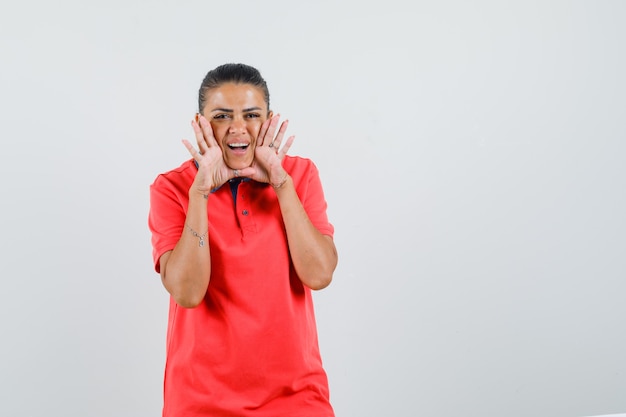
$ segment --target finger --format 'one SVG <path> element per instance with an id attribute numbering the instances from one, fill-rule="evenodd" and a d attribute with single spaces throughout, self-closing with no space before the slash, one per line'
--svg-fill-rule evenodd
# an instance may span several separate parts
<path id="1" fill-rule="evenodd" d="M 199 118 L 201 127 L 206 141 L 209 146 L 219 146 L 213 132 L 211 124 L 209 122 L 204 116 L 200 115 Z"/>
<path id="2" fill-rule="evenodd" d="M 192 146 L 190 142 L 184 139 L 183 138 L 182 142 L 189 152 L 192 157 L 197 161 L 203 156 Z"/>
<path id="3" fill-rule="evenodd" d="M 266 140 L 268 146 L 272 143 L 277 126 L 280 118 L 280 114 L 278 114 L 271 118 L 269 127 L 265 136 L 266 139 L 267 137 L 267 142 Z"/>
<path id="4" fill-rule="evenodd" d="M 240 170 L 238 170 L 239 177 L 251 177 L 256 174 L 256 169 L 252 167 L 247 167 Z"/>
<path id="5" fill-rule="evenodd" d="M 281 125 L 278 133 L 275 139 L 271 142 L 271 147 L 275 148 L 278 153 L 278 151 L 281 145 L 283 138 L 288 126 L 288 120 L 285 120 Z"/>
<path id="6" fill-rule="evenodd" d="M 278 154 L 279 158 L 279 159 L 283 160 L 282 159 L 287 153 L 293 143 L 295 139 L 295 136 L 290 136 L 287 140 L 285 144 L 282 148 Z"/>
<path id="7" fill-rule="evenodd" d="M 269 119 L 262 124 L 261 128 L 257 137 L 257 141 L 256 146 L 263 146 L 264 140 L 264 138 L 266 134 L 271 120 Z"/>
<path id="8" fill-rule="evenodd" d="M 196 141 L 201 152 L 207 153 L 206 152 L 209 147 L 204 137 L 204 134 L 198 123 L 194 119 L 191 123 L 193 128 Z"/>

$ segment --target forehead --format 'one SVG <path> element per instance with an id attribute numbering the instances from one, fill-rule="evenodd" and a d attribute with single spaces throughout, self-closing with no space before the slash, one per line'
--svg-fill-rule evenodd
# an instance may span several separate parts
<path id="1" fill-rule="evenodd" d="M 235 110 L 245 108 L 258 107 L 264 110 L 266 106 L 263 92 L 260 88 L 250 84 L 245 84 L 225 83 L 220 86 L 207 91 L 206 99 L 205 110 L 211 111 L 215 108 L 226 108 Z"/>

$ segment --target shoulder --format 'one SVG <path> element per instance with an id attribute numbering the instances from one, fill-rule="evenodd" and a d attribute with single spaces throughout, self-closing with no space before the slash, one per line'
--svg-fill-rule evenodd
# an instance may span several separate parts
<path id="1" fill-rule="evenodd" d="M 285 155 L 283 162 L 283 166 L 285 169 L 294 179 L 307 177 L 311 175 L 318 175 L 318 171 L 316 166 L 312 160 L 310 159 L 298 156 L 293 156 Z"/>
<path id="2" fill-rule="evenodd" d="M 320 195 L 323 193 L 320 175 L 317 167 L 314 162 L 310 159 L 296 156 L 292 157 L 286 156 L 283 162 L 283 166 L 292 178 L 296 190 L 301 199 L 305 199 L 313 195 Z"/>
<path id="3" fill-rule="evenodd" d="M 151 186 L 153 188 L 170 188 L 172 187 L 177 188 L 181 186 L 184 187 L 188 187 L 195 177 L 197 170 L 193 160 L 187 160 L 178 167 L 158 175 Z"/>

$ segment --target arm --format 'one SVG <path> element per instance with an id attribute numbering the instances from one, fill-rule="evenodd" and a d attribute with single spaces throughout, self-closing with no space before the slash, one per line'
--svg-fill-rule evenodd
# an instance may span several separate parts
<path id="1" fill-rule="evenodd" d="M 337 252 L 332 237 L 321 233 L 312 223 L 296 191 L 292 179 L 282 167 L 282 160 L 293 142 L 294 136 L 289 137 L 283 147 L 279 150 L 285 132 L 288 124 L 288 120 L 282 123 L 275 139 L 273 139 L 278 123 L 278 115 L 270 119 L 261 127 L 255 152 L 255 161 L 253 165 L 255 172 L 252 178 L 258 181 L 270 183 L 276 192 L 286 230 L 288 245 L 295 270 L 303 283 L 310 288 L 316 290 L 323 289 L 329 285 L 338 261 Z"/>
<path id="2" fill-rule="evenodd" d="M 201 115 L 198 122 L 192 120 L 192 124 L 200 152 L 194 149 L 188 141 L 182 141 L 198 164 L 198 171 L 189 191 L 189 203 L 184 227 L 179 240 L 173 250 L 164 253 L 160 258 L 160 264 L 161 278 L 164 286 L 178 304 L 184 307 L 193 308 L 200 304 L 204 298 L 210 281 L 211 269 L 208 222 L 208 212 L 210 204 L 210 193 L 212 189 L 221 185 L 229 179 L 235 176 L 233 170 L 227 167 L 224 163 L 221 149 L 215 140 L 210 124 Z M 240 171 L 246 174 L 246 169 Z"/>
<path id="3" fill-rule="evenodd" d="M 201 303 L 207 291 L 211 270 L 210 250 L 209 245 L 207 209 L 207 199 L 201 194 L 190 192 L 189 204 L 185 226 L 180 239 L 173 250 L 164 253 L 160 258 L 160 267 L 162 283 L 178 304 L 184 307 L 190 308 L 195 307 Z"/>
<path id="4" fill-rule="evenodd" d="M 286 230 L 289 249 L 295 269 L 302 282 L 310 288 L 316 290 L 323 289 L 329 285 L 338 261 L 337 252 L 332 237 L 327 235 L 322 235 L 311 222 L 297 194 L 291 177 L 286 176 L 284 183 L 278 187 L 274 187 L 278 198 Z"/>

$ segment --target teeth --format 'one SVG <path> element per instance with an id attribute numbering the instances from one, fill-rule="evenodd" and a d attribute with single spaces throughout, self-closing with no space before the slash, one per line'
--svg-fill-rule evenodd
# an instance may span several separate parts
<path id="1" fill-rule="evenodd" d="M 227 145 L 231 148 L 235 148 L 246 147 L 249 145 L 246 143 L 234 143 Z"/>

